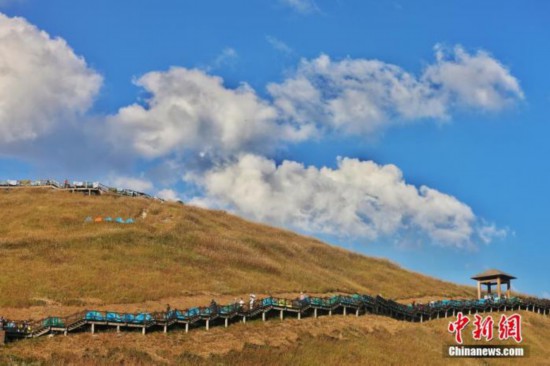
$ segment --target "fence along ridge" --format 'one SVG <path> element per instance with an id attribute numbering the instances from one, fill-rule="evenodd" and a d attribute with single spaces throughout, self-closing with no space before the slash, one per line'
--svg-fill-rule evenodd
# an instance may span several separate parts
<path id="1" fill-rule="evenodd" d="M 154 197 L 146 193 L 130 189 L 124 188 L 111 187 L 96 181 L 97 182 L 85 181 L 70 181 L 66 180 L 62 183 L 51 179 L 46 179 L 44 180 L 0 180 L 0 189 L 34 188 L 50 188 L 58 190 L 64 190 L 74 192 L 81 192 L 100 195 L 106 193 L 114 194 L 122 196 L 141 197 L 164 201 L 162 198 Z"/>

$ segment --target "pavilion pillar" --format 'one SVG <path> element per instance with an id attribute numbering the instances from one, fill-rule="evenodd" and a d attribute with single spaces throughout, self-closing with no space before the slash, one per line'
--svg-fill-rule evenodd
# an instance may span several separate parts
<path id="1" fill-rule="evenodd" d="M 510 298 L 511 296 L 511 289 L 510 280 L 508 280 L 506 284 L 507 284 L 507 289 L 506 294 L 507 292 L 507 297 Z"/>
<path id="2" fill-rule="evenodd" d="M 501 279 L 499 276 L 497 279 L 497 294 L 500 299 L 501 297 Z"/>
<path id="3" fill-rule="evenodd" d="M 185 333 L 188 333 L 189 329 L 189 323 L 185 323 Z"/>
<path id="4" fill-rule="evenodd" d="M 491 294 L 491 282 L 490 282 L 487 284 L 488 288 L 488 294 Z"/>
<path id="5" fill-rule="evenodd" d="M 481 299 L 481 283 L 478 279 L 477 283 L 477 287 L 478 299 Z"/>
<path id="6" fill-rule="evenodd" d="M 317 308 L 314 308 L 314 317 L 317 318 L 318 316 L 317 312 Z"/>

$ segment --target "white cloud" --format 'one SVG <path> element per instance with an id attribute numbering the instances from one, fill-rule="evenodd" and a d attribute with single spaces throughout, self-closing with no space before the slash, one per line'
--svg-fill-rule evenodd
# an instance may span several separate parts
<path id="1" fill-rule="evenodd" d="M 397 66 L 375 60 L 347 59 L 337 62 L 333 61 L 325 54 L 313 60 L 302 60 L 294 75 L 279 84 L 272 83 L 268 85 L 268 90 L 274 99 L 274 103 L 288 119 L 307 124 L 314 122 L 322 128 L 340 132 L 370 134 L 392 121 L 401 119 L 440 118 L 447 118 L 446 108 L 434 90 Z"/>
<path id="2" fill-rule="evenodd" d="M 157 193 L 157 197 L 161 198 L 168 201 L 176 201 L 180 200 L 179 196 L 177 192 L 171 189 L 163 189 Z"/>
<path id="3" fill-rule="evenodd" d="M 308 167 L 294 161 L 284 161 L 278 166 L 273 161 L 263 157 L 249 154 L 240 157 L 235 163 L 214 169 L 201 176 L 188 175 L 187 179 L 204 187 L 206 197 L 193 199 L 191 203 L 211 207 L 225 207 L 252 219 L 315 233 L 324 233 L 333 235 L 361 237 L 370 240 L 403 232 L 414 233 L 427 236 L 436 244 L 458 247 L 470 247 L 478 235 L 476 228 L 478 221 L 470 207 L 451 196 L 425 186 L 418 188 L 405 182 L 401 171 L 394 165 L 378 165 L 371 161 L 362 161 L 347 158 L 339 159 L 337 169 Z"/>
<path id="4" fill-rule="evenodd" d="M 494 224 L 484 223 L 478 230 L 480 240 L 487 244 L 491 242 L 496 239 L 505 238 L 509 233 L 508 229 L 499 228 Z"/>
<path id="5" fill-rule="evenodd" d="M 152 95 L 145 106 L 136 104 L 120 109 L 117 114 L 108 118 L 114 145 L 123 146 L 129 144 L 140 154 L 147 157 L 155 157 L 192 150 L 208 154 L 222 155 L 233 154 L 243 151 L 261 151 L 265 153 L 271 151 L 279 141 L 296 141 L 308 136 L 308 130 L 298 130 L 288 125 L 277 124 L 278 115 L 276 109 L 268 103 L 259 98 L 251 87 L 245 84 L 235 89 L 225 88 L 222 78 L 209 75 L 199 70 L 191 70 L 183 68 L 172 68 L 166 72 L 151 72 L 141 77 L 136 83 Z"/>
<path id="6" fill-rule="evenodd" d="M 228 65 L 231 66 L 235 64 L 239 56 L 235 49 L 230 47 L 225 47 L 222 51 L 215 59 L 210 66 L 206 67 L 205 70 L 210 71 L 221 68 Z"/>
<path id="7" fill-rule="evenodd" d="M 140 192 L 144 192 L 152 190 L 155 187 L 151 181 L 145 179 L 132 177 L 120 176 L 115 178 L 110 181 L 112 181 L 111 185 L 118 188 L 129 189 L 134 190 Z"/>
<path id="8" fill-rule="evenodd" d="M 334 62 L 327 54 L 312 60 L 303 59 L 293 74 L 282 82 L 268 84 L 268 90 L 281 114 L 289 120 L 305 124 L 315 123 L 320 129 L 343 133 L 368 135 L 393 124 L 424 119 L 448 120 L 454 110 L 469 108 L 484 111 L 498 111 L 524 98 L 518 82 L 501 63 L 483 51 L 471 55 L 458 45 L 451 53 L 438 46 L 436 50 L 436 63 L 428 66 L 419 78 L 399 67 L 376 60 L 360 59 L 346 59 Z"/>
<path id="9" fill-rule="evenodd" d="M 452 53 L 440 45 L 436 45 L 436 63 L 428 67 L 423 74 L 424 81 L 428 82 L 440 91 L 447 102 L 456 105 L 492 111 L 499 111 L 525 97 L 516 78 L 511 75 L 508 69 L 497 60 L 493 58 L 485 51 L 479 51 L 474 54 L 469 54 L 461 46 L 455 46 Z"/>
<path id="10" fill-rule="evenodd" d="M 0 143 L 12 143 L 24 140 L 32 140 L 49 132 L 66 120 L 82 114 L 90 107 L 102 83 L 102 77 L 88 67 L 84 59 L 76 55 L 63 39 L 53 38 L 21 18 L 10 18 L 0 13 Z"/>
<path id="11" fill-rule="evenodd" d="M 389 126 L 429 119 L 440 121 L 449 120 L 453 112 L 464 108 L 486 111 L 500 110 L 523 98 L 523 94 L 516 79 L 497 61 L 482 51 L 472 55 L 457 46 L 451 54 L 437 46 L 435 63 L 427 67 L 419 78 L 399 67 L 376 60 L 356 59 L 332 60 L 326 54 L 310 61 L 303 59 L 295 71 L 280 83 L 270 83 L 267 87 L 271 99 L 262 99 L 248 84 L 243 83 L 237 88 L 227 88 L 220 77 L 210 75 L 201 70 L 176 67 L 164 72 L 160 71 L 147 73 L 135 82 L 152 97 L 143 104 L 134 104 L 120 109 L 116 115 L 108 117 L 109 135 L 115 145 L 148 158 L 191 152 L 218 157 L 230 157 L 242 153 L 256 153 L 269 154 L 284 143 L 301 141 L 326 134 L 350 134 L 368 137 Z"/>
<path id="12" fill-rule="evenodd" d="M 417 188 L 405 182 L 399 169 L 392 165 L 383 166 L 351 159 L 341 159 L 337 169 L 306 167 L 298 163 L 287 161 L 278 166 L 271 160 L 259 155 L 271 155 L 283 142 L 295 142 L 324 134 L 358 134 L 368 136 L 389 125 L 426 119 L 447 120 L 456 109 L 467 108 L 492 111 L 504 108 L 523 97 L 521 89 L 512 87 L 515 80 L 503 66 L 483 52 L 471 55 L 457 47 L 452 57 L 437 50 L 436 63 L 427 67 L 419 78 L 400 68 L 377 60 L 349 59 L 334 61 L 324 54 L 313 60 L 302 60 L 296 71 L 281 83 L 267 85 L 271 100 L 260 98 L 247 83 L 235 89 L 225 87 L 221 78 L 209 75 L 203 71 L 180 68 L 146 74 L 136 82 L 152 96 L 144 105 L 135 104 L 121 109 L 108 120 L 117 144 L 131 147 L 139 155 L 152 158 L 169 156 L 171 161 L 186 163 L 186 179 L 204 190 L 204 196 L 193 200 L 195 204 L 233 209 L 237 213 L 253 219 L 315 233 L 356 236 L 373 240 L 382 236 L 408 234 L 426 237 L 437 244 L 468 248 L 475 242 L 487 243 L 506 236 L 508 232 L 475 216 L 470 207 L 451 196 L 425 186 Z M 472 85 L 472 90 L 483 88 L 493 91 L 490 104 L 464 98 L 465 89 L 449 74 L 473 75 L 487 69 L 494 71 Z M 191 161 L 185 152 L 192 152 L 202 158 Z M 399 236 L 409 241 L 410 236 Z"/>
<path id="13" fill-rule="evenodd" d="M 286 5 L 294 10 L 299 13 L 306 14 L 319 11 L 319 9 L 317 5 L 314 0 L 280 0 L 282 4 Z"/>
<path id="14" fill-rule="evenodd" d="M 285 55 L 289 55 L 293 53 L 293 50 L 286 43 L 275 37 L 271 36 L 266 36 L 266 39 L 269 44 L 277 51 Z"/>

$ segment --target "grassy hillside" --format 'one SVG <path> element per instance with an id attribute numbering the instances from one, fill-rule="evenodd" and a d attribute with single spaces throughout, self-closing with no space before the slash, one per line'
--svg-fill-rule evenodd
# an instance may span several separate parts
<path id="1" fill-rule="evenodd" d="M 178 309 L 208 303 L 213 296 L 222 304 L 247 293 L 293 295 L 302 289 L 311 294 L 334 292 L 362 292 L 400 299 L 421 299 L 475 296 L 473 288 L 448 283 L 405 270 L 387 261 L 355 254 L 291 232 L 246 221 L 226 213 L 144 199 L 112 196 L 93 197 L 39 189 L 0 191 L 0 255 L 2 259 L 2 275 L 0 279 L 0 314 L 17 319 L 31 318 L 35 319 L 54 314 L 65 315 L 89 307 L 119 311 L 161 310 L 167 302 Z M 471 365 L 504 364 L 511 361 L 494 361 L 485 359 L 451 360 L 443 358 L 443 345 L 453 343 L 452 335 L 446 331 L 447 319 L 420 324 L 395 321 L 386 317 L 367 315 L 358 318 L 341 316 L 267 321 L 256 320 L 235 324 L 228 328 L 194 329 L 188 334 L 173 329 L 168 334 L 156 331 L 144 336 L 138 331 L 117 334 L 112 330 L 101 330 L 99 334 L 80 333 L 21 341 L 0 348 L 0 364 L 29 365 L 102 365 L 106 364 L 221 365 L 410 364 L 456 364 Z M 527 312 L 523 323 L 525 344 L 530 347 L 531 356 L 519 364 L 545 364 L 550 357 L 550 318 Z M 99 216 L 136 218 L 136 224 L 84 223 L 85 216 Z M 139 216 L 144 209 L 149 213 L 144 221 Z"/>
<path id="2" fill-rule="evenodd" d="M 432 296 L 473 296 L 473 289 L 448 283 L 402 269 L 386 260 L 374 259 L 331 246 L 314 239 L 283 230 L 247 221 L 221 211 L 204 210 L 175 203 L 164 203 L 148 199 L 110 196 L 93 197 L 43 189 L 0 190 L 0 254 L 3 269 L 0 278 L 0 307 L 16 308 L 54 304 L 80 307 L 89 305 L 139 303 L 150 300 L 185 297 L 195 294 L 243 295 L 249 292 L 272 293 L 307 291 L 312 293 L 341 292 L 362 292 L 396 298 L 408 298 Z M 86 216 L 100 216 L 136 218 L 136 224 L 126 225 L 111 223 L 83 223 Z M 139 216 L 144 209 L 149 213 L 144 221 Z"/>

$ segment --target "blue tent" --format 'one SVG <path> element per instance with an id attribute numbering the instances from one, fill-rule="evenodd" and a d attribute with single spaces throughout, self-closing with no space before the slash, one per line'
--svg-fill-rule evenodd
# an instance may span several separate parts
<path id="1" fill-rule="evenodd" d="M 104 321 L 104 317 L 102 313 L 98 311 L 88 311 L 86 314 L 85 318 L 86 320 L 99 321 Z"/>
<path id="2" fill-rule="evenodd" d="M 110 217 L 107 217 L 103 220 L 106 222 L 111 222 L 114 220 Z"/>
<path id="3" fill-rule="evenodd" d="M 134 219 L 130 218 L 129 217 L 126 221 L 126 224 L 133 224 L 135 223 Z"/>
<path id="4" fill-rule="evenodd" d="M 135 323 L 139 323 L 144 324 L 144 323 L 152 321 L 152 316 L 148 313 L 140 313 L 136 315 L 133 322 Z"/>
<path id="5" fill-rule="evenodd" d="M 106 315 L 106 320 L 110 322 L 123 322 L 123 318 L 120 314 L 113 312 L 107 312 Z"/>
<path id="6" fill-rule="evenodd" d="M 116 223 L 125 223 L 125 222 L 121 217 L 117 217 L 115 220 Z"/>

